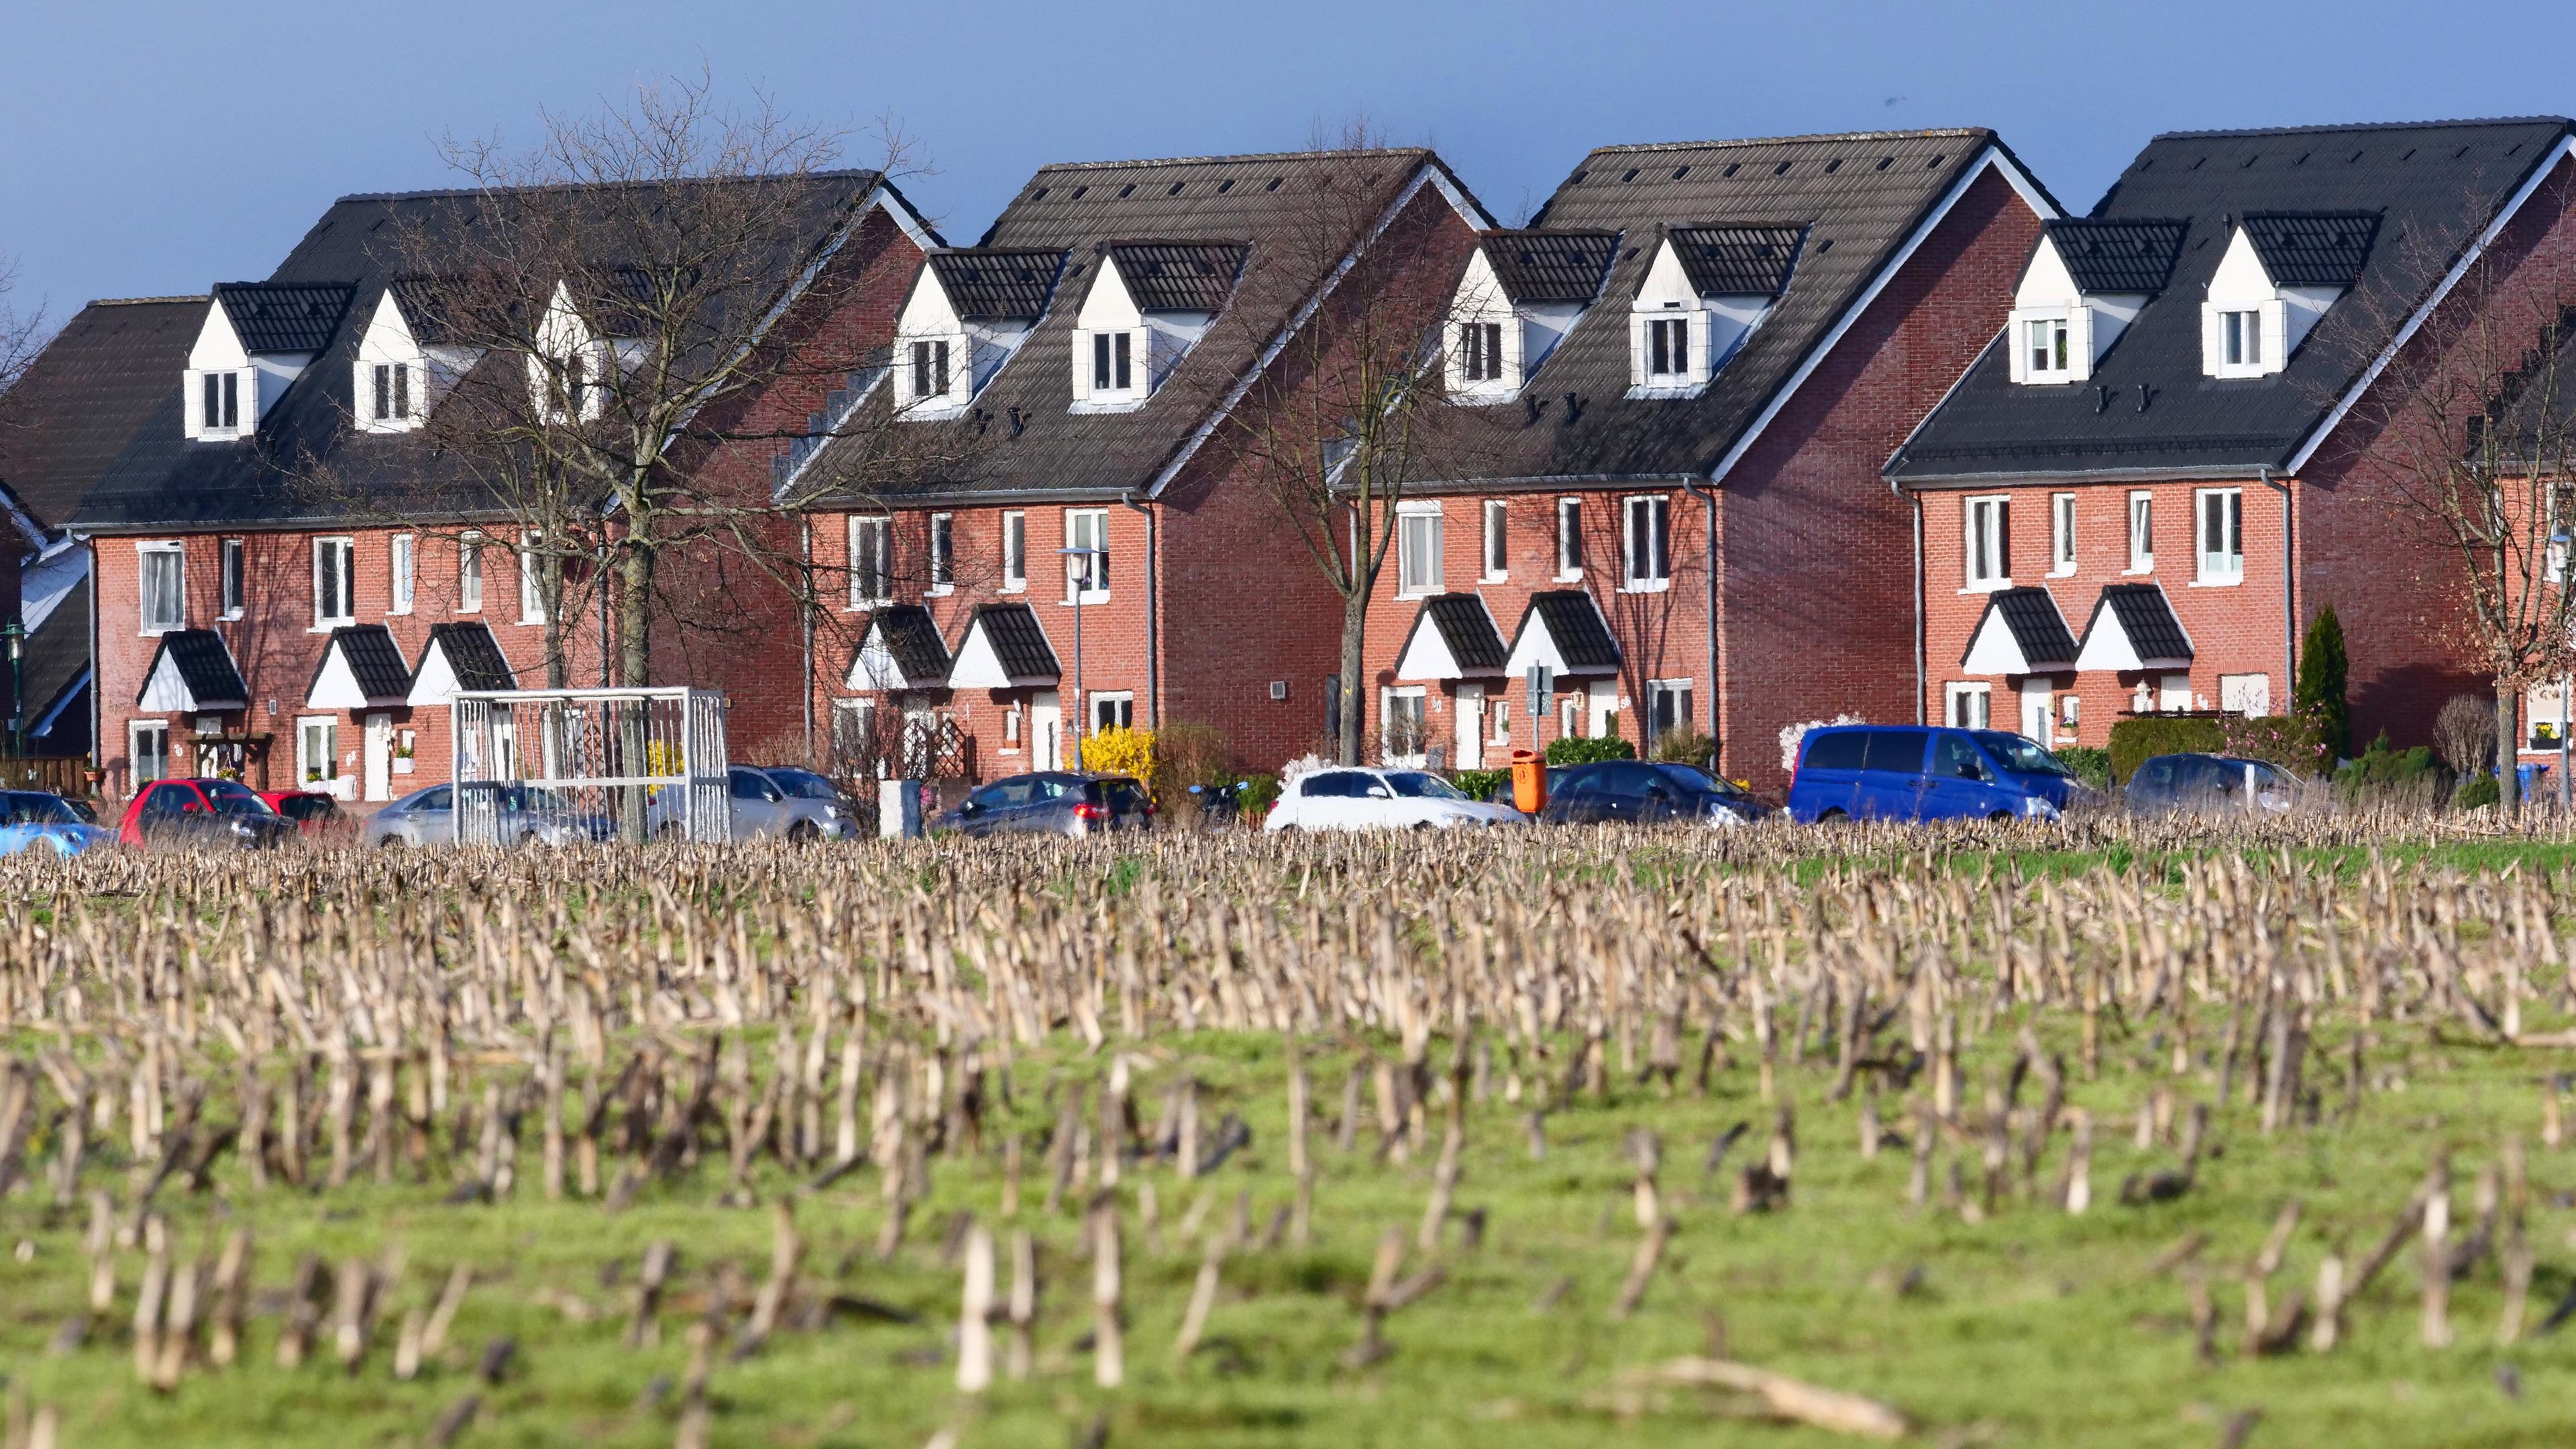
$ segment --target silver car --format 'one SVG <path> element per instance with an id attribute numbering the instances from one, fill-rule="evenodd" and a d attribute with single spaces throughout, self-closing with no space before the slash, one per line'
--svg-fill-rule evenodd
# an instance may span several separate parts
<path id="1" fill-rule="evenodd" d="M 861 838 L 863 834 L 856 807 L 828 779 L 802 768 L 733 765 L 726 770 L 732 839 L 781 838 L 800 843 Z M 684 797 L 678 786 L 658 788 L 649 808 L 649 827 L 656 839 L 676 839 L 684 832 Z"/>
<path id="2" fill-rule="evenodd" d="M 614 837 L 614 824 L 602 814 L 581 811 L 560 795 L 536 786 L 494 785 L 499 794 L 498 824 L 501 843 L 563 845 L 606 840 Z M 365 845 L 393 847 L 453 844 L 457 838 L 453 786 L 442 784 L 423 788 L 388 803 L 362 824 L 361 839 Z"/>

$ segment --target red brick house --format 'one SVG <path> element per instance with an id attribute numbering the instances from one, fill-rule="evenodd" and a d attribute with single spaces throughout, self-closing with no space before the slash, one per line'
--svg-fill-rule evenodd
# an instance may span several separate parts
<path id="1" fill-rule="evenodd" d="M 2445 697 L 2483 688 L 2461 634 L 2456 553 L 2430 546 L 2408 519 L 2385 450 L 2406 409 L 2381 393 L 2391 359 L 2437 334 L 2424 328 L 2474 260 L 2499 268 L 2565 268 L 2576 240 L 2569 121 L 2546 119 L 2179 133 L 2153 139 L 2088 217 L 2051 222 L 1993 302 L 2011 304 L 2008 324 L 1886 466 L 1916 513 L 1913 709 L 1923 718 L 2017 729 L 2045 743 L 2100 746 L 2122 713 L 2187 709 L 2267 714 L 2288 708 L 2300 636 L 2321 606 L 2332 605 L 2346 630 L 2355 742 L 2386 729 L 2403 744 L 2424 741 Z"/>
<path id="2" fill-rule="evenodd" d="M 1459 277 L 1447 352 L 1453 396 L 1476 415 L 1433 481 L 1414 484 L 1400 507 L 1398 560 L 1378 581 L 1367 644 L 1377 687 L 1370 709 L 1384 757 L 1459 767 L 1501 764 L 1502 752 L 1572 734 L 1621 734 L 1642 748 L 1664 732 L 1694 728 L 1716 736 L 1725 773 L 1775 785 L 1782 726 L 1846 712 L 1886 718 L 1909 712 L 1909 514 L 1878 476 L 1888 454 L 1967 366 L 2004 317 L 2004 288 L 2057 206 L 1991 131 L 1955 130 L 1600 148 L 1581 161 L 1528 229 L 1485 233 Z M 1532 665 L 1553 671 L 1543 711 L 1529 698 Z"/>

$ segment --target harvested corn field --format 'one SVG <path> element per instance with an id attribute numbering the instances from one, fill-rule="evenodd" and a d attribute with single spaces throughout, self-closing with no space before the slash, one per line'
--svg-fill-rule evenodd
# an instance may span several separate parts
<path id="1" fill-rule="evenodd" d="M 9 1445 L 1488 1444 L 1909 1442 L 2132 1445 L 2565 1443 L 2576 1423 L 2562 1320 L 2576 1312 L 2576 1158 L 2565 1149 L 2560 1079 L 2576 1049 L 2576 845 L 2474 822 L 2343 817 L 2225 828 L 2114 823 L 1926 831 L 1536 832 L 1283 842 L 1242 835 L 787 849 L 91 857 L 0 866 L 0 1335 Z"/>

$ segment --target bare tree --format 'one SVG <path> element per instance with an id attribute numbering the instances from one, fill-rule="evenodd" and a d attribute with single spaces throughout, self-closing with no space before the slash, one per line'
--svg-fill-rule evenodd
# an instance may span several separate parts
<path id="1" fill-rule="evenodd" d="M 2435 717 L 2435 753 L 2463 780 L 2487 767 L 2495 745 L 2493 708 L 2489 700 L 2465 693 L 2447 700 Z"/>
<path id="2" fill-rule="evenodd" d="M 2507 765 L 2516 758 L 2520 696 L 2533 683 L 2564 678 L 2576 664 L 2576 595 L 2566 587 L 2569 535 L 2576 527 L 2576 298 L 2576 257 L 2544 236 L 2512 232 L 2473 248 L 2464 234 L 2424 230 L 2397 240 L 2415 254 L 2401 259 L 2400 272 L 2430 278 L 2463 260 L 2455 287 L 2389 362 L 2355 409 L 2364 460 L 2422 546 L 2449 561 L 2459 597 L 2455 640 L 2492 682 L 2494 754 Z M 2552 179 L 2525 206 L 2530 216 L 2554 217 L 2576 200 L 2565 182 Z M 2392 334 L 2412 299 L 2367 294 L 2360 299 Z M 2507 767 L 2500 782 L 2505 814 L 2519 812 L 2519 781 Z"/>
<path id="3" fill-rule="evenodd" d="M 14 262 L 0 257 L 0 393 L 5 393 L 23 373 L 41 349 L 46 335 L 41 308 L 20 315 L 11 303 L 11 295 L 16 289 L 17 274 Z"/>

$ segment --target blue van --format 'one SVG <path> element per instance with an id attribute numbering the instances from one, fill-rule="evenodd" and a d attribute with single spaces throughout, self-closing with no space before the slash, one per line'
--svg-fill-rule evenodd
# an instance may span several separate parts
<path id="1" fill-rule="evenodd" d="M 1961 818 L 2059 818 L 2076 786 L 2067 767 L 2050 752 L 2022 736 L 1998 731 L 1916 726 L 1845 726 L 1816 728 L 1805 735 L 1786 807 L 1791 818 L 1803 824 L 1845 818 L 1908 822 Z"/>

